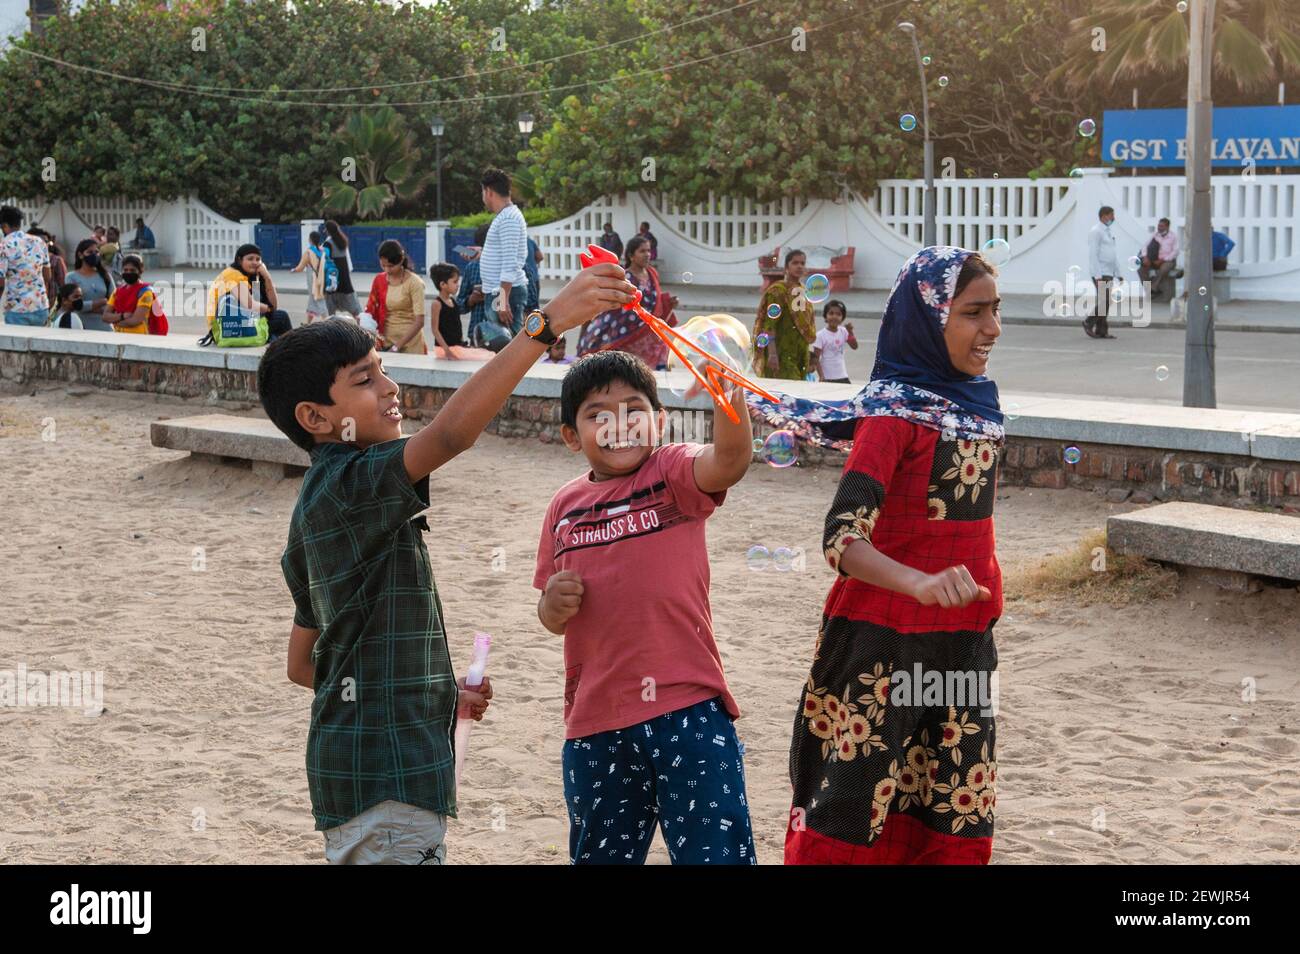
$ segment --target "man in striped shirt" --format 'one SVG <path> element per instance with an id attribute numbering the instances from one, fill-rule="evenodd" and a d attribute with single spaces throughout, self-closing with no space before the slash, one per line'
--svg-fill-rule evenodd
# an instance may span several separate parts
<path id="1" fill-rule="evenodd" d="M 521 332 L 528 290 L 524 265 L 528 249 L 525 218 L 511 199 L 511 182 L 508 174 L 501 170 L 490 167 L 481 178 L 483 203 L 494 214 L 480 258 L 480 278 L 484 295 L 500 323 L 514 334 Z"/>

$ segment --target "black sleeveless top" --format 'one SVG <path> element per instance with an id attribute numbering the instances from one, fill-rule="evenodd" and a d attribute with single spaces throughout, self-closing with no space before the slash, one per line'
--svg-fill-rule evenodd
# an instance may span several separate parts
<path id="1" fill-rule="evenodd" d="M 440 309 L 438 326 L 439 332 L 448 346 L 464 346 L 462 323 L 459 304 L 454 298 L 450 304 L 439 297 Z"/>

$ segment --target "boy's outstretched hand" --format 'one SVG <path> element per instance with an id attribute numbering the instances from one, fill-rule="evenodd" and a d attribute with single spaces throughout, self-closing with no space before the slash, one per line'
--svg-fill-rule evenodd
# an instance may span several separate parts
<path id="1" fill-rule="evenodd" d="M 618 308 L 634 300 L 637 288 L 625 279 L 624 268 L 612 263 L 601 263 L 584 269 L 564 286 L 544 307 L 552 330 L 557 335 L 580 325 L 601 313 Z"/>
<path id="2" fill-rule="evenodd" d="M 976 584 L 967 568 L 963 565 L 956 565 L 935 574 L 924 574 L 912 594 L 922 605 L 939 605 L 944 608 L 960 608 L 977 601 L 989 601 L 993 596 L 987 587 Z"/>
<path id="3" fill-rule="evenodd" d="M 481 721 L 493 695 L 490 679 L 485 675 L 481 684 L 472 688 L 466 688 L 464 676 L 457 681 L 459 692 L 458 704 L 459 708 L 459 714 L 463 717 L 467 715 L 475 721 Z"/>
<path id="4" fill-rule="evenodd" d="M 539 618 L 546 628 L 555 634 L 563 634 L 565 625 L 580 609 L 584 588 L 580 577 L 575 571 L 563 570 L 552 575 L 548 580 L 538 607 Z"/>

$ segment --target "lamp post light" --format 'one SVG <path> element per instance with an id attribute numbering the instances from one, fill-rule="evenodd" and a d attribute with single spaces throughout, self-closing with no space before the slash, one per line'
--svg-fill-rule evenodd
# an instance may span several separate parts
<path id="1" fill-rule="evenodd" d="M 435 165 L 437 173 L 436 202 L 436 218 L 441 222 L 443 216 L 442 195 L 441 141 L 445 131 L 445 124 L 442 116 L 435 116 L 430 122 L 430 131 L 435 140 Z"/>
<path id="2" fill-rule="evenodd" d="M 923 228 L 923 245 L 928 246 L 936 245 L 936 194 L 934 184 L 934 157 L 928 117 L 928 94 L 925 67 L 919 47 L 915 25 L 908 21 L 901 21 L 897 27 L 911 37 L 921 82 L 923 116 L 922 116 L 924 144 L 923 163 L 925 183 L 923 206 L 924 213 Z"/>
<path id="3" fill-rule="evenodd" d="M 526 150 L 528 145 L 528 139 L 533 130 L 534 124 L 534 116 L 529 112 L 524 112 L 519 115 L 517 121 L 519 132 L 521 136 L 521 151 Z"/>

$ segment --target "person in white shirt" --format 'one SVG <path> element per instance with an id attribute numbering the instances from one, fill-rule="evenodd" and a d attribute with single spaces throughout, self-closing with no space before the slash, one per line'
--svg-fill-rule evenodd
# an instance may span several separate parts
<path id="1" fill-rule="evenodd" d="M 1089 231 L 1089 250 L 1090 272 L 1095 286 L 1096 300 L 1092 315 L 1083 321 L 1084 332 L 1092 338 L 1114 339 L 1108 328 L 1108 316 L 1111 286 L 1119 270 L 1115 238 L 1110 228 L 1115 218 L 1114 208 L 1104 205 L 1099 211 L 1099 222 Z"/>
<path id="2" fill-rule="evenodd" d="M 858 345 L 851 322 L 847 322 L 847 308 L 841 300 L 831 299 L 823 306 L 823 316 L 826 326 L 818 332 L 812 345 L 812 360 L 821 381 L 831 383 L 851 383 L 847 373 L 844 355 L 846 345 L 856 351 Z"/>
<path id="3" fill-rule="evenodd" d="M 526 224 L 522 213 L 511 199 L 511 183 L 508 174 L 498 169 L 488 169 L 481 178 L 483 203 L 494 215 L 480 257 L 480 281 L 485 298 L 503 326 L 517 334 L 521 331 L 528 291 L 524 265 L 528 250 Z"/>

